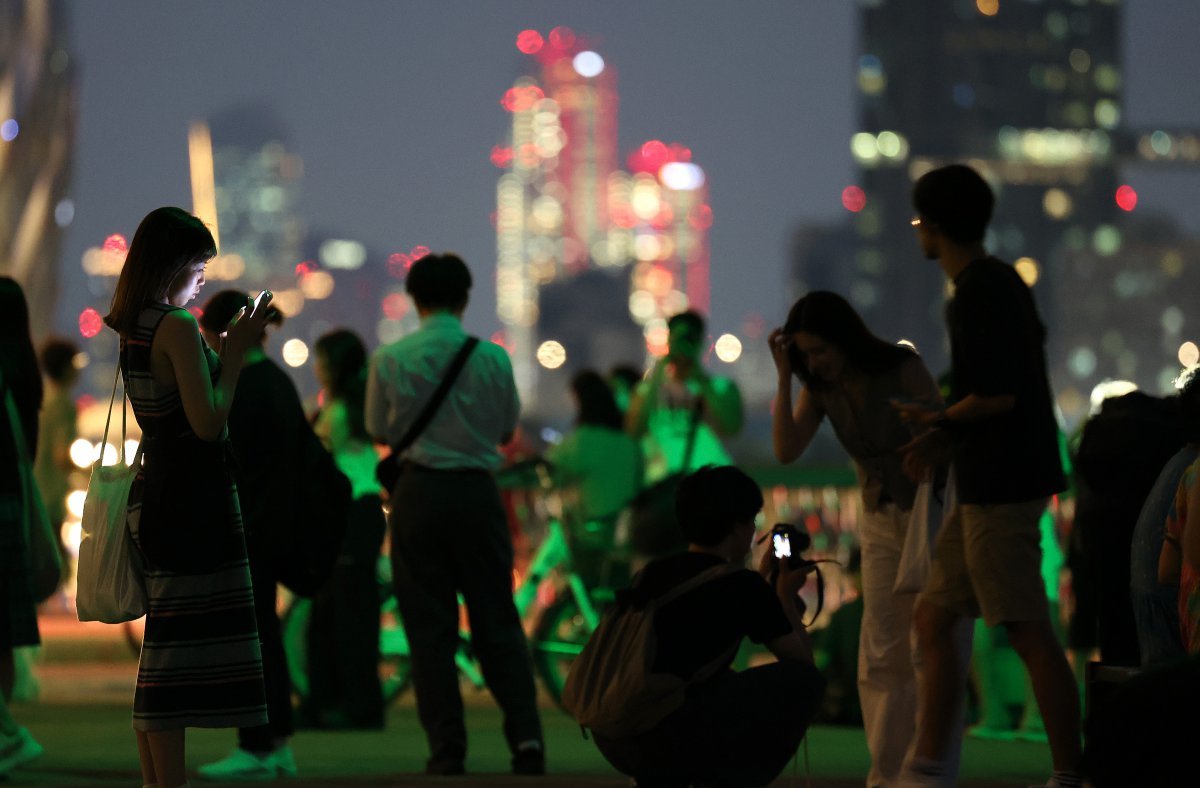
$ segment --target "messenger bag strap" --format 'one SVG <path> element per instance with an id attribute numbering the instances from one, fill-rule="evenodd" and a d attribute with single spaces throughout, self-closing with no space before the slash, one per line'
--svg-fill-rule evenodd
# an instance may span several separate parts
<path id="1" fill-rule="evenodd" d="M 695 445 L 696 439 L 704 408 L 704 400 L 702 394 L 696 397 L 695 403 L 690 412 L 688 432 L 680 472 L 688 473 Z"/>
<path id="2" fill-rule="evenodd" d="M 429 424 L 446 397 L 453 383 L 465 365 L 470 354 L 479 342 L 479 338 L 471 336 L 465 341 L 447 369 L 441 382 L 421 412 L 408 428 L 398 443 L 392 447 L 392 456 L 398 459 L 416 440 Z"/>

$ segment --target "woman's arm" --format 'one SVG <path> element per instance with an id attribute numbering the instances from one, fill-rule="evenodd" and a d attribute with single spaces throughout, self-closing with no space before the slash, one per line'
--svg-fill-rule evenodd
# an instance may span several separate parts
<path id="1" fill-rule="evenodd" d="M 802 388 L 799 399 L 793 409 L 792 390 L 794 373 L 788 353 L 790 340 L 780 327 L 769 333 L 768 343 L 776 369 L 778 385 L 772 413 L 772 429 L 774 453 L 778 461 L 787 464 L 797 459 L 809 445 L 819 426 L 824 414 L 806 388 Z"/>
<path id="2" fill-rule="evenodd" d="M 199 438 L 210 441 L 217 440 L 226 424 L 247 348 L 260 337 L 265 328 L 268 298 L 253 314 L 242 317 L 228 330 L 222 353 L 222 370 L 215 385 L 212 384 L 197 323 L 191 314 L 180 309 L 165 315 L 155 338 L 155 348 L 163 353 L 179 391 L 182 405 L 190 426 Z"/>
<path id="3" fill-rule="evenodd" d="M 773 409 L 773 443 L 775 456 L 781 463 L 791 463 L 801 456 L 813 439 L 823 418 L 823 412 L 806 387 L 802 388 L 794 408 L 792 406 L 792 385 L 790 376 L 780 378 Z"/>

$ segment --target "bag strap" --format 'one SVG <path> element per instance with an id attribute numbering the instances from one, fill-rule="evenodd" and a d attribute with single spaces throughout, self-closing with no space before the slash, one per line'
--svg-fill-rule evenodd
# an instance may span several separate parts
<path id="1" fill-rule="evenodd" d="M 704 400 L 702 395 L 698 395 L 691 410 L 689 422 L 689 426 L 683 458 L 680 470 L 683 474 L 688 472 L 704 407 Z"/>
<path id="2" fill-rule="evenodd" d="M 103 465 L 104 451 L 108 444 L 108 437 L 117 387 L 122 378 L 122 371 L 120 363 L 118 363 L 110 403 L 103 433 L 98 461 Z M 125 404 L 128 397 L 127 387 L 123 385 L 122 390 L 123 397 L 122 402 L 121 440 L 118 449 L 118 463 L 122 465 L 125 461 L 125 445 L 127 437 L 127 416 Z"/>
<path id="3" fill-rule="evenodd" d="M 470 354 L 479 343 L 479 338 L 472 336 L 465 341 L 448 367 L 439 385 L 416 419 L 410 425 L 398 443 L 392 447 L 392 455 L 398 459 L 416 440 L 428 425 L 445 399 L 453 383 L 463 368 Z"/>
<path id="4" fill-rule="evenodd" d="M 651 604 L 656 607 L 661 607 L 706 583 L 732 573 L 741 568 L 732 564 L 724 563 L 704 570 L 683 583 L 676 586 L 667 592 L 648 601 L 647 606 Z"/>

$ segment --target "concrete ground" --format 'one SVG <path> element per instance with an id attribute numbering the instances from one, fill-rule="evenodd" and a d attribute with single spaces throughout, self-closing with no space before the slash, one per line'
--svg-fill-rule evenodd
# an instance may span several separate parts
<path id="1" fill-rule="evenodd" d="M 14 705 L 15 715 L 47 749 L 43 758 L 9 776 L 10 785 L 77 786 L 140 786 L 130 713 L 136 662 L 116 627 L 81 625 L 63 616 L 43 620 L 44 645 L 37 669 L 40 683 L 39 700 Z M 508 774 L 508 756 L 502 737 L 500 716 L 487 693 L 465 689 L 471 738 L 467 777 L 431 777 L 419 775 L 425 758 L 424 739 L 416 718 L 410 693 L 391 708 L 386 731 L 358 733 L 301 732 L 292 740 L 301 776 L 279 784 L 296 787 L 462 785 L 619 788 L 629 781 L 611 769 L 568 717 L 548 702 L 543 703 L 549 775 L 543 778 L 518 778 Z M 859 729 L 818 726 L 811 730 L 806 747 L 775 785 L 792 787 L 839 788 L 862 785 L 868 762 L 863 735 Z M 962 785 L 977 788 L 1026 785 L 1044 782 L 1050 771 L 1047 746 L 1017 742 L 982 742 L 968 739 L 964 747 Z M 188 732 L 188 764 L 192 768 L 224 756 L 235 744 L 231 730 L 192 730 Z"/>

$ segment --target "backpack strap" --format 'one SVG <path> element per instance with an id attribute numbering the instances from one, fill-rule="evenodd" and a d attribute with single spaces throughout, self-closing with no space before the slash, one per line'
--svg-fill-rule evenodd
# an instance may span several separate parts
<path id="1" fill-rule="evenodd" d="M 703 571 L 659 596 L 648 600 L 647 606 L 652 604 L 657 607 L 661 607 L 706 583 L 737 571 L 743 568 L 729 563 L 723 562 L 722 564 L 710 568 Z"/>

